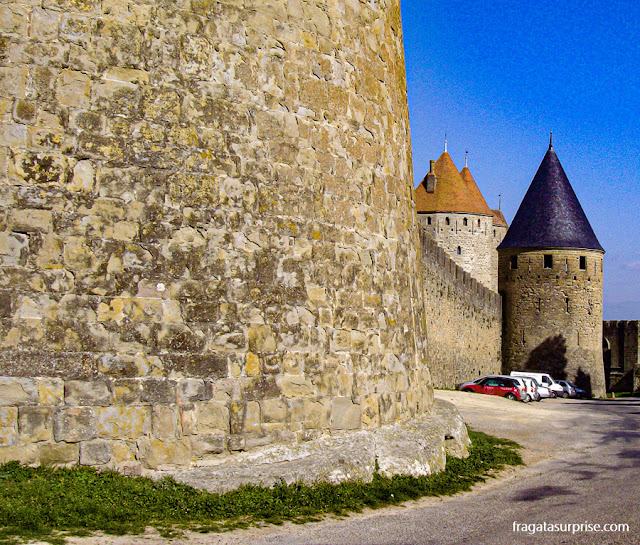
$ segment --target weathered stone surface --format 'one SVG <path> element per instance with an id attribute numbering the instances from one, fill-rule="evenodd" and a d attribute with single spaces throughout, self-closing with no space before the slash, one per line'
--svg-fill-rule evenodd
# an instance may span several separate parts
<path id="1" fill-rule="evenodd" d="M 21 407 L 18 412 L 18 424 L 20 435 L 20 439 L 22 443 L 28 443 L 44 441 L 51 441 L 53 438 L 53 408 L 49 407 Z"/>
<path id="2" fill-rule="evenodd" d="M 80 445 L 80 458 L 79 460 L 81 465 L 102 465 L 106 464 L 110 461 L 111 457 L 110 447 L 108 442 L 99 440 L 94 441 L 85 442 Z"/>
<path id="3" fill-rule="evenodd" d="M 196 404 L 197 418 L 198 433 L 202 433 L 229 432 L 230 426 L 230 415 L 228 407 L 223 402 L 212 401 L 207 403 L 200 403 Z"/>
<path id="4" fill-rule="evenodd" d="M 152 428 L 153 436 L 159 439 L 168 440 L 175 439 L 178 434 L 176 408 L 170 405 L 157 405 L 153 407 L 152 418 Z"/>
<path id="5" fill-rule="evenodd" d="M 142 386 L 141 401 L 148 403 L 175 403 L 177 399 L 176 392 L 176 385 L 175 381 L 156 379 L 146 379 L 142 381 Z"/>
<path id="6" fill-rule="evenodd" d="M 141 457 L 145 465 L 152 469 L 160 469 L 173 466 L 185 466 L 189 464 L 190 458 L 190 451 L 188 441 L 186 440 L 163 441 L 158 439 L 149 439 L 145 438 L 138 441 L 138 446 L 141 452 Z"/>
<path id="7" fill-rule="evenodd" d="M 183 379 L 178 384 L 178 400 L 182 402 L 204 401 L 212 396 L 210 385 L 205 383 L 203 379 L 196 379 L 192 378 L 190 379 Z"/>
<path id="8" fill-rule="evenodd" d="M 38 448 L 37 444 L 25 444 L 27 445 L 9 446 L 4 446 L 0 445 L 0 465 L 10 461 L 18 461 L 26 465 L 32 465 L 38 463 Z"/>
<path id="9" fill-rule="evenodd" d="M 352 402 L 351 398 L 337 397 L 331 401 L 331 429 L 346 430 L 358 429 L 362 427 L 361 406 Z"/>
<path id="10" fill-rule="evenodd" d="M 71 405 L 108 406 L 111 402 L 111 395 L 107 384 L 104 380 L 88 381 L 71 380 L 65 382 L 64 393 L 65 391 L 65 404 Z"/>
<path id="11" fill-rule="evenodd" d="M 112 407 L 97 408 L 97 432 L 99 436 L 103 438 L 122 439 L 130 439 L 134 440 L 146 434 L 150 431 L 151 421 L 150 411 L 148 407 L 136 406 L 110 406 Z"/>
<path id="12" fill-rule="evenodd" d="M 77 464 L 79 461 L 79 444 L 61 443 L 52 444 L 42 443 L 38 447 L 38 454 L 39 460 L 42 465 L 64 465 Z"/>
<path id="13" fill-rule="evenodd" d="M 0 377 L 0 406 L 7 406 L 36 405 L 38 402 L 38 390 L 36 381 L 32 379 L 7 377 Z"/>
<path id="14" fill-rule="evenodd" d="M 52 406 L 62 405 L 64 402 L 64 380 L 57 378 L 40 378 L 38 381 L 38 401 L 39 405 Z"/>
<path id="15" fill-rule="evenodd" d="M 0 446 L 10 446 L 16 444 L 18 441 L 18 427 L 17 423 L 18 411 L 17 407 L 0 407 Z"/>
<path id="16" fill-rule="evenodd" d="M 256 451 L 236 454 L 222 458 L 213 465 L 203 460 L 202 467 L 171 472 L 174 477 L 193 486 L 217 492 L 229 491 L 247 483 L 253 483 L 269 486 L 281 480 L 290 483 L 301 481 L 310 484 L 320 481 L 338 483 L 347 480 L 361 480 L 366 482 L 372 479 L 377 461 L 381 473 L 390 476 L 398 474 L 424 475 L 443 470 L 447 454 L 467 456 L 470 443 L 465 425 L 454 405 L 437 399 L 433 415 L 370 430 L 345 431 L 299 444 L 268 446 Z"/>
<path id="17" fill-rule="evenodd" d="M 53 427 L 54 439 L 59 442 L 75 443 L 95 439 L 98 434 L 98 430 L 95 411 L 92 407 L 71 407 L 73 408 L 58 409 L 54 415 L 53 422 Z"/>

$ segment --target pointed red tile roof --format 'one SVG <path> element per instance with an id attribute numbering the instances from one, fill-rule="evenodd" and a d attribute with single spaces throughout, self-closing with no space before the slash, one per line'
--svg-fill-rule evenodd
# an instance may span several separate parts
<path id="1" fill-rule="evenodd" d="M 446 150 L 435 163 L 434 169 L 437 180 L 434 193 L 428 193 L 424 185 L 427 177 L 421 182 L 414 193 L 418 213 L 439 212 L 454 212 L 493 215 L 483 198 L 480 203 L 475 194 L 471 191 Z"/>
<path id="2" fill-rule="evenodd" d="M 473 177 L 468 167 L 465 165 L 460 173 L 468 188 L 474 197 L 478 206 L 484 209 L 486 209 L 486 213 L 491 215 L 493 214 L 491 210 L 488 206 Z"/>
<path id="3" fill-rule="evenodd" d="M 504 216 L 500 209 L 492 209 L 493 216 L 493 225 L 496 226 L 504 227 L 508 227 L 508 225 Z"/>

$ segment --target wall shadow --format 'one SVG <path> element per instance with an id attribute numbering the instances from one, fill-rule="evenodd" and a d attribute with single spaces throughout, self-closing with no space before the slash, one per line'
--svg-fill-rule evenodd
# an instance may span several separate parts
<path id="1" fill-rule="evenodd" d="M 566 379 L 566 375 L 567 357 L 566 359 L 567 346 L 565 337 L 561 334 L 549 337 L 546 339 L 530 352 L 522 370 L 544 372 L 549 374 L 555 379 L 562 380 Z"/>

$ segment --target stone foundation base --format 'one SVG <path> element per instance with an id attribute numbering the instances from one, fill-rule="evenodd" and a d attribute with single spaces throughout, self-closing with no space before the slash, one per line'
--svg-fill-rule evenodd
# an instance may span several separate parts
<path id="1" fill-rule="evenodd" d="M 144 473 L 159 478 L 168 474 L 180 481 L 195 487 L 215 492 L 226 492 L 248 483 L 270 486 L 282 480 L 289 484 L 299 481 L 309 484 L 324 481 L 335 484 L 348 480 L 372 481 L 377 460 L 380 473 L 386 476 L 401 474 L 420 476 L 439 472 L 445 468 L 446 454 L 462 457 L 467 457 L 470 442 L 464 422 L 454 405 L 442 400 L 435 400 L 432 414 L 420 418 L 371 430 L 345 431 L 295 445 L 278 445 L 217 460 L 216 464 L 184 470 L 165 472 L 157 471 Z"/>

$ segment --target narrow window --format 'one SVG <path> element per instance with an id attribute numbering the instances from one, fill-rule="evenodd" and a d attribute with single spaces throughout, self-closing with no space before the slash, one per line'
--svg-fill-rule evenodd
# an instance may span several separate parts
<path id="1" fill-rule="evenodd" d="M 496 235 L 496 231 L 494 228 L 493 234 L 494 238 Z"/>
<path id="2" fill-rule="evenodd" d="M 522 344 L 523 346 L 526 344 L 525 337 L 525 333 L 523 329 L 522 332 Z"/>
<path id="3" fill-rule="evenodd" d="M 450 220 L 447 216 L 447 218 L 445 218 L 445 221 L 446 225 L 450 225 Z"/>
<path id="4" fill-rule="evenodd" d="M 565 298 L 566 308 L 566 312 L 570 312 L 570 303 L 569 298 Z"/>
<path id="5" fill-rule="evenodd" d="M 565 259 L 565 272 L 568 272 L 568 259 Z"/>
<path id="6" fill-rule="evenodd" d="M 541 298 L 538 298 L 537 305 L 537 312 L 540 313 L 541 311 Z"/>
<path id="7" fill-rule="evenodd" d="M 460 246 L 458 246 L 457 249 L 457 255 L 461 255 L 462 251 Z"/>
<path id="8" fill-rule="evenodd" d="M 543 265 L 545 269 L 552 269 L 553 267 L 553 255 L 549 254 L 545 254 L 544 256 L 544 260 Z"/>
<path id="9" fill-rule="evenodd" d="M 586 260 L 586 256 L 580 256 L 579 261 L 579 266 L 580 270 L 586 270 L 587 268 Z"/>
<path id="10" fill-rule="evenodd" d="M 518 269 L 518 256 L 516 255 L 514 255 L 510 257 L 510 267 L 512 270 L 517 269 Z"/>
<path id="11" fill-rule="evenodd" d="M 580 346 L 580 333 L 578 330 L 577 335 L 577 345 Z"/>
<path id="12" fill-rule="evenodd" d="M 478 227 L 482 226 L 481 225 L 481 221 L 482 220 L 478 219 Z"/>
<path id="13" fill-rule="evenodd" d="M 432 221 L 430 216 L 428 217 L 427 218 L 427 224 L 430 225 L 431 225 Z"/>
<path id="14" fill-rule="evenodd" d="M 466 226 L 468 225 L 468 221 L 467 218 L 464 218 L 463 221 L 463 225 Z"/>

